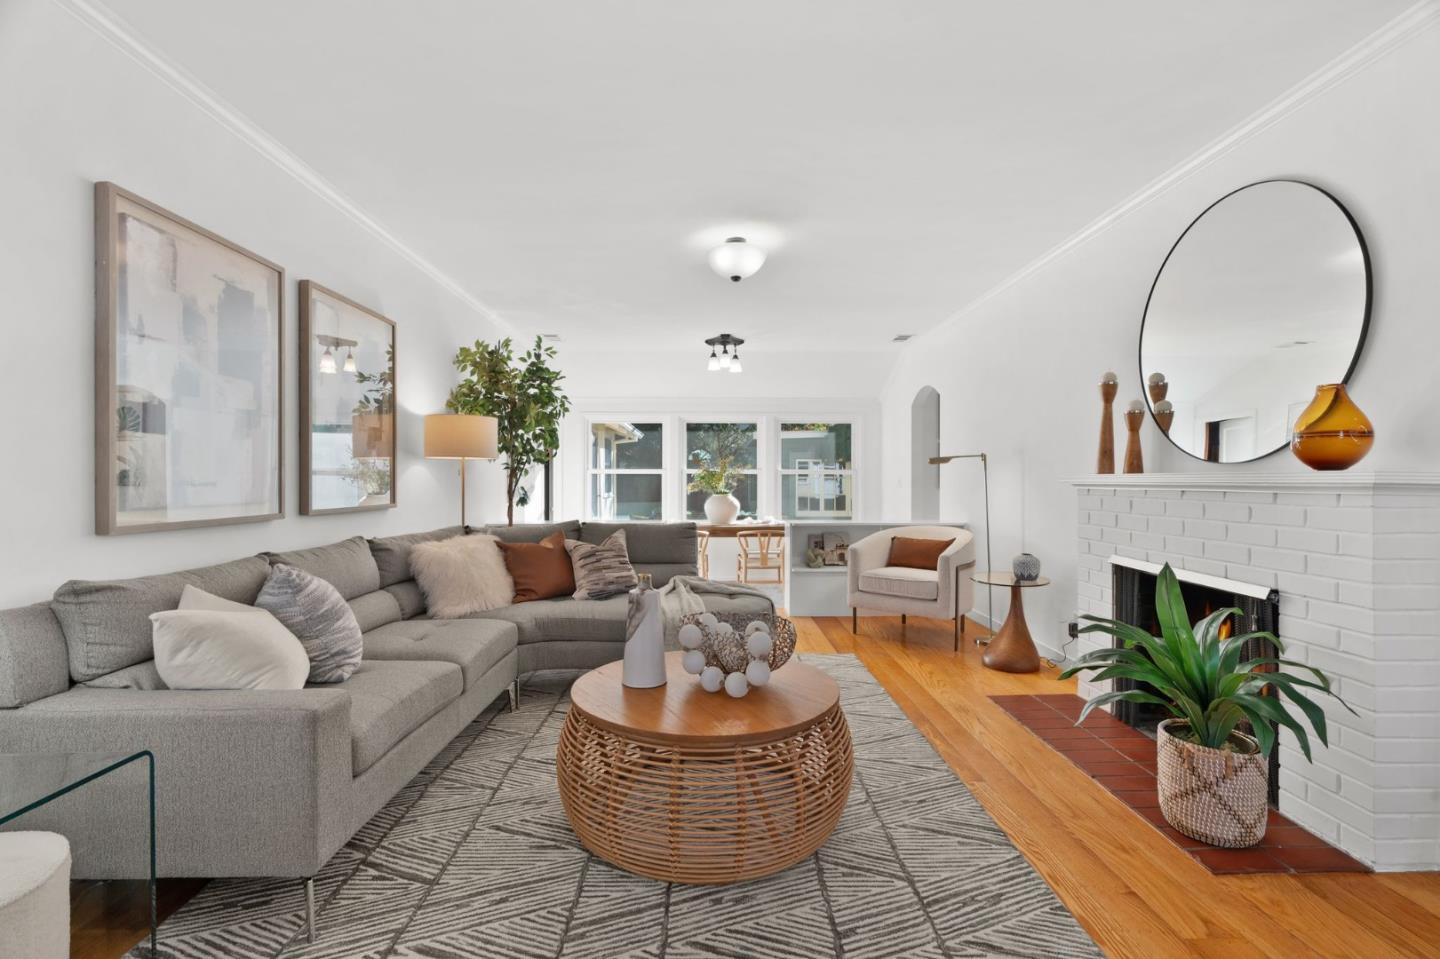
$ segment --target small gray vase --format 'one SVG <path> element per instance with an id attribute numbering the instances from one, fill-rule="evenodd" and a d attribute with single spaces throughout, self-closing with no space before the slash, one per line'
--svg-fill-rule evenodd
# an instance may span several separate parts
<path id="1" fill-rule="evenodd" d="M 1040 577 L 1041 563 L 1038 557 L 1029 553 L 1021 553 L 1012 560 L 1012 570 L 1016 580 L 1023 582 L 1031 582 L 1036 580 Z"/>

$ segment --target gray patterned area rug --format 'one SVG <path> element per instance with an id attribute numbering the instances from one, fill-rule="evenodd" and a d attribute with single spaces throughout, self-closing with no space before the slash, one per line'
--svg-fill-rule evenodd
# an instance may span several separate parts
<path id="1" fill-rule="evenodd" d="M 487 959 L 750 959 L 804 957 L 1095 957 L 1101 953 L 1056 896 L 861 663 L 852 656 L 806 654 L 802 658 L 836 678 L 856 748 L 856 778 L 842 821 L 826 845 L 807 861 L 768 878 L 725 887 L 669 885 L 627 874 L 586 853 L 568 825 L 556 788 L 554 756 L 574 674 L 536 674 L 527 681 L 517 713 L 487 711 L 462 733 L 336 856 L 317 879 L 319 942 L 304 943 L 301 883 L 275 880 L 214 880 L 161 927 L 160 952 L 169 957 Z"/>

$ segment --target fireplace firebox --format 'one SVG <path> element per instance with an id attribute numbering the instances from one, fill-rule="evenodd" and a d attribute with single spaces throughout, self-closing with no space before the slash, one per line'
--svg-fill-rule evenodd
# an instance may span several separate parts
<path id="1" fill-rule="evenodd" d="M 1229 628 L 1240 633 L 1261 632 L 1278 633 L 1279 596 L 1276 590 L 1242 584 L 1176 569 L 1187 609 L 1194 621 L 1218 609 L 1234 607 L 1242 611 L 1240 615 L 1230 617 Z M 1111 558 L 1115 619 L 1159 636 L 1160 631 L 1155 603 L 1155 593 L 1159 566 L 1116 556 Z M 1154 738 L 1157 724 L 1170 714 L 1154 704 L 1120 702 L 1113 703 L 1113 716 Z M 1278 654 L 1275 645 L 1267 640 L 1249 640 L 1243 650 L 1242 659 L 1270 658 Z M 1269 757 L 1269 804 L 1277 806 L 1279 793 L 1279 748 L 1274 748 Z M 1115 690 L 1139 689 L 1153 691 L 1146 683 L 1128 679 L 1114 679 Z"/>

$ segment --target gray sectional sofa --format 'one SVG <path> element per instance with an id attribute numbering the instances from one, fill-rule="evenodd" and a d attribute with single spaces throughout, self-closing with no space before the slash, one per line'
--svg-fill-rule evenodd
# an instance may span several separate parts
<path id="1" fill-rule="evenodd" d="M 152 750 L 156 758 L 159 876 L 310 877 L 468 723 L 527 672 L 549 668 L 591 668 L 622 656 L 626 597 L 599 601 L 547 600 L 508 607 L 463 620 L 431 621 L 408 564 L 414 544 L 462 534 L 460 526 L 421 533 L 368 540 L 357 537 L 327 546 L 244 558 L 217 566 L 122 581 L 65 583 L 49 603 L 0 612 L 0 752 Z M 328 581 L 347 599 L 365 635 L 361 668 L 344 683 L 293 691 L 178 691 L 164 688 L 152 662 L 150 613 L 176 607 L 186 582 L 235 601 L 253 603 L 272 563 L 292 564 Z M 13 828 L 53 829 L 71 838 L 76 878 L 113 878 L 146 876 L 144 803 L 120 801 L 107 789 L 82 789 L 13 823 Z M 625 524 L 632 562 L 661 586 L 676 574 L 696 574 L 696 527 L 686 524 Z M 568 523 L 479 529 L 504 538 L 537 541 L 559 528 L 569 537 L 600 543 L 616 525 Z M 759 612 L 755 598 L 715 597 L 715 607 Z"/>

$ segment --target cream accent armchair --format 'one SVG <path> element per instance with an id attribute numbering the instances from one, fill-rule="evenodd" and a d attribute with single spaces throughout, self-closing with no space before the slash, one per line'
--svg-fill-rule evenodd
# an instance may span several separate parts
<path id="1" fill-rule="evenodd" d="M 952 618 L 955 623 L 955 648 L 958 652 L 966 615 L 973 605 L 974 589 L 971 573 L 975 565 L 973 535 L 969 530 L 956 527 L 930 526 L 908 526 L 879 531 L 851 544 L 848 550 L 848 578 L 847 601 L 852 608 L 852 632 L 858 633 L 858 612 L 861 608 L 899 613 L 903 625 L 908 614 L 937 618 Z M 887 566 L 892 539 L 897 536 L 925 539 L 955 540 L 939 557 L 938 569 L 934 571 Z"/>

